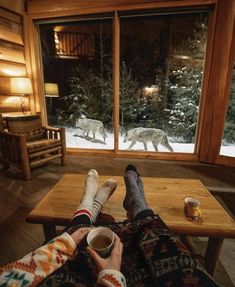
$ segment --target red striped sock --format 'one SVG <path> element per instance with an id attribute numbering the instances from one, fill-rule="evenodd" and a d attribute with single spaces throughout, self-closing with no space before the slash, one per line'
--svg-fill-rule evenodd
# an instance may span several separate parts
<path id="1" fill-rule="evenodd" d="M 92 216 L 91 212 L 87 209 L 79 209 L 75 211 L 72 218 L 73 220 L 76 216 L 77 217 L 81 215 L 85 215 L 89 217 L 91 221 Z"/>

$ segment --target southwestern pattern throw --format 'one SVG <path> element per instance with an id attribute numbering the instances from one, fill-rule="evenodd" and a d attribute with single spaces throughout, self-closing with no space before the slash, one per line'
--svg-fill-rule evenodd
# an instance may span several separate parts
<path id="1" fill-rule="evenodd" d="M 147 217 L 137 221 L 131 222 L 104 224 L 113 230 L 121 239 L 124 244 L 122 267 L 121 272 L 125 275 L 127 286 L 144 287 L 154 286 L 163 287 L 219 287 L 211 276 L 207 273 L 199 261 L 193 258 L 187 248 L 171 234 L 161 219 L 157 215 L 153 217 Z M 41 283 L 40 286 L 61 286 L 82 287 L 95 286 L 98 273 L 94 264 L 89 257 L 84 248 L 74 260 L 69 262 Z"/>

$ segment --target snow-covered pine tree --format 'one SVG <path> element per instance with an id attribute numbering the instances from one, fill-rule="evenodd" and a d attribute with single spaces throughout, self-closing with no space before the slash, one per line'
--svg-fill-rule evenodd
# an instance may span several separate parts
<path id="1" fill-rule="evenodd" d="M 84 89 L 82 85 L 82 82 L 80 76 L 80 70 L 77 66 L 73 72 L 71 76 L 72 77 L 69 77 L 67 82 L 69 89 L 69 94 L 64 96 L 59 99 L 64 103 L 64 107 L 61 111 L 59 120 L 65 125 L 70 126 L 74 126 L 75 124 L 75 119 L 79 117 L 80 115 L 85 113 L 87 106 L 87 100 L 88 100 Z"/>
<path id="2" fill-rule="evenodd" d="M 127 127 L 129 123 L 135 123 L 137 118 L 140 111 L 139 107 L 140 107 L 139 99 L 137 96 L 137 85 L 138 87 L 137 81 L 133 78 L 131 70 L 127 68 L 125 62 L 122 62 L 120 72 L 120 105 L 119 103 L 120 109 L 120 124 L 123 128 L 123 126 Z"/>
<path id="3" fill-rule="evenodd" d="M 182 43 L 174 52 L 174 54 L 188 57 L 189 59 L 183 67 L 175 68 L 170 75 L 170 87 L 171 101 L 170 114 L 168 123 L 171 130 L 171 135 L 175 136 L 177 141 L 189 143 L 193 143 L 195 139 L 195 135 L 196 129 L 200 95 L 201 93 L 201 84 L 202 80 L 204 52 L 207 36 L 207 16 L 203 16 L 194 23 L 193 35 L 184 41 Z"/>
<path id="4" fill-rule="evenodd" d="M 186 67 L 182 67 L 184 68 L 173 71 L 173 76 L 171 89 L 174 95 L 174 102 L 173 107 L 170 112 L 170 115 L 168 123 L 171 128 L 171 134 L 176 137 L 177 141 L 182 142 L 190 143 L 194 142 L 197 121 L 199 101 L 201 90 L 201 86 L 202 72 L 199 70 Z"/>

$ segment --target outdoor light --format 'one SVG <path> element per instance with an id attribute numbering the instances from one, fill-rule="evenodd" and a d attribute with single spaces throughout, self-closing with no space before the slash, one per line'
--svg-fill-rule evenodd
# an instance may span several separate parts
<path id="1" fill-rule="evenodd" d="M 10 85 L 11 93 L 20 95 L 21 106 L 21 110 L 24 115 L 26 112 L 26 107 L 24 99 L 25 95 L 32 94 L 33 92 L 31 79 L 29 78 L 11 78 L 10 81 Z"/>
<path id="2" fill-rule="evenodd" d="M 193 57 L 186 55 L 174 55 L 174 58 L 185 60 L 190 59 Z"/>
<path id="3" fill-rule="evenodd" d="M 149 88 L 148 86 L 144 88 L 144 92 L 146 96 L 152 96 L 154 94 L 159 92 L 159 87 L 155 85 L 151 85 Z"/>

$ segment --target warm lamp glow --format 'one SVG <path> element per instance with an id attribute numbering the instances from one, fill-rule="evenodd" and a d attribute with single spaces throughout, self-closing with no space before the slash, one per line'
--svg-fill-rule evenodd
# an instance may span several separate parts
<path id="1" fill-rule="evenodd" d="M 31 80 L 30 78 L 11 78 L 10 81 L 11 93 L 14 94 L 32 94 L 33 92 Z"/>
<path id="2" fill-rule="evenodd" d="M 21 109 L 22 113 L 25 114 L 27 109 L 25 102 L 25 97 L 24 99 L 25 94 L 32 94 L 33 92 L 31 79 L 29 78 L 11 78 L 10 81 L 10 85 L 11 93 L 14 94 L 18 94 L 20 95 Z"/>
<path id="3" fill-rule="evenodd" d="M 0 67 L 0 70 L 4 75 L 9 76 L 17 77 L 18 76 L 22 76 L 23 73 L 24 75 L 24 71 L 21 70 L 23 69 L 16 69 L 8 68 L 4 68 Z"/>
<path id="4" fill-rule="evenodd" d="M 45 96 L 48 97 L 59 97 L 59 94 L 58 85 L 54 83 L 45 83 Z"/>

